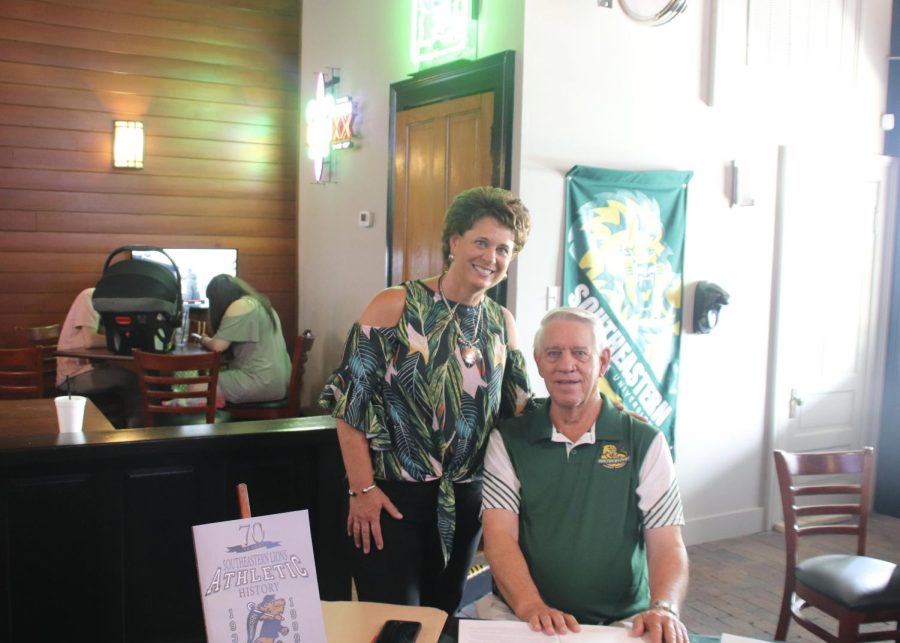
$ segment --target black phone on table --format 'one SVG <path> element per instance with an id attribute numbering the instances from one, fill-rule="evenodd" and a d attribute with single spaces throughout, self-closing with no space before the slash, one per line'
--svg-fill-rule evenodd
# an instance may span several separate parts
<path id="1" fill-rule="evenodd" d="M 422 624 L 416 621 L 388 620 L 384 624 L 374 640 L 374 643 L 415 643 L 421 630 Z"/>

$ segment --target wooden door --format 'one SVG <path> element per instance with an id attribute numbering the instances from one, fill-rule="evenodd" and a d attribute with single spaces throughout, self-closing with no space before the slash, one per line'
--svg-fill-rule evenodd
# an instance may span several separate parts
<path id="1" fill-rule="evenodd" d="M 445 210 L 454 196 L 466 188 L 492 184 L 491 136 L 494 108 L 494 92 L 487 92 L 397 112 L 394 140 L 393 185 L 393 220 L 391 270 L 391 283 L 431 276 L 442 272 L 441 234 Z"/>

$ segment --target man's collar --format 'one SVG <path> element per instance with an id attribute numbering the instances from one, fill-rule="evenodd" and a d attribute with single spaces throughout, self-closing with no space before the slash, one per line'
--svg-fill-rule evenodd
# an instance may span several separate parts
<path id="1" fill-rule="evenodd" d="M 621 439 L 623 435 L 623 428 L 620 420 L 621 412 L 616 409 L 606 395 L 601 392 L 602 403 L 600 412 L 594 423 L 595 440 L 606 440 L 611 441 Z M 538 401 L 534 414 L 535 418 L 545 419 L 547 421 L 539 423 L 543 430 L 531 430 L 528 438 L 529 444 L 535 444 L 539 442 L 552 439 L 554 428 L 549 416 L 551 401 L 549 397 Z M 537 425 L 533 428 L 537 429 Z"/>

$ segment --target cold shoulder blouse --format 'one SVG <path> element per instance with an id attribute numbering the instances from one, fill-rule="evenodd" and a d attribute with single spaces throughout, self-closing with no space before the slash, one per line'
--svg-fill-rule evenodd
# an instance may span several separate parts
<path id="1" fill-rule="evenodd" d="M 420 281 L 405 282 L 405 306 L 396 327 L 352 326 L 341 363 L 328 380 L 319 402 L 338 418 L 367 435 L 376 480 L 423 481 L 441 480 L 437 516 L 446 561 L 450 553 L 455 524 L 455 502 L 452 484 L 481 480 L 488 435 L 501 419 L 522 413 L 532 403 L 523 353 L 508 349 L 503 308 L 487 297 L 480 306 L 457 305 L 458 328 L 439 294 Z M 482 362 L 467 367 L 460 353 L 459 330 L 471 340 L 478 322 L 477 345 L 483 356 Z M 451 310 L 457 304 L 449 300 Z"/>

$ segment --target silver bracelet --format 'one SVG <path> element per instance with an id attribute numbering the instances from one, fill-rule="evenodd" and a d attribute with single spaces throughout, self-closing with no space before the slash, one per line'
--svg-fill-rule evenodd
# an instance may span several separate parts
<path id="1" fill-rule="evenodd" d="M 360 493 L 365 494 L 375 489 L 377 485 L 374 481 L 372 484 L 368 486 L 361 489 Z M 355 497 L 359 494 L 351 489 L 348 489 L 348 495 L 351 497 Z"/>

